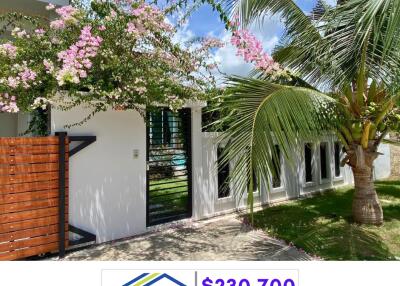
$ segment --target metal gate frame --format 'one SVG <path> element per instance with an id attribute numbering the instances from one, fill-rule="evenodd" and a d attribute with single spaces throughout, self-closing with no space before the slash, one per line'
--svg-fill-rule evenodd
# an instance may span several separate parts
<path id="1" fill-rule="evenodd" d="M 175 221 L 182 219 L 188 218 L 192 217 L 193 213 L 193 184 L 192 167 L 193 163 L 192 152 L 192 116 L 190 108 L 182 108 L 177 112 L 182 113 L 182 121 L 185 121 L 186 127 L 186 134 L 185 134 L 187 142 L 186 147 L 186 153 L 188 160 L 186 168 L 187 168 L 188 192 L 188 203 L 187 210 L 186 214 L 182 217 L 178 219 L 167 220 L 152 224 L 150 221 L 150 214 L 149 210 L 150 204 L 150 198 L 149 194 L 150 188 L 149 163 L 150 137 L 149 114 L 150 113 L 148 110 L 146 117 L 146 226 L 148 227 Z M 169 108 L 165 107 L 161 107 L 161 109 L 169 110 Z"/>
<path id="2" fill-rule="evenodd" d="M 65 146 L 62 142 L 68 141 L 68 147 L 71 142 L 82 142 L 66 152 L 69 154 L 69 158 L 93 143 L 96 142 L 97 138 L 96 136 L 68 136 L 68 132 L 56 132 L 55 134 L 59 139 L 59 155 L 60 153 L 59 162 L 59 178 L 61 178 L 59 181 L 59 190 L 60 194 L 59 199 L 60 208 L 59 211 L 59 230 L 59 250 L 58 254 L 59 258 L 64 258 L 66 250 L 65 245 L 61 242 L 65 240 L 65 225 L 61 223 L 61 218 L 65 216 L 65 156 L 60 155 L 66 153 Z M 96 240 L 96 236 L 86 231 L 72 225 L 68 223 L 68 231 L 77 234 L 81 238 L 74 240 L 69 240 L 68 249 L 73 249 L 83 247 L 87 244 L 94 243 Z"/>

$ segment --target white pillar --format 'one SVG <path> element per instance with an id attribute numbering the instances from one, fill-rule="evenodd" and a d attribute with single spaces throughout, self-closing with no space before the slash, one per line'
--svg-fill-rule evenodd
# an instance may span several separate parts
<path id="1" fill-rule="evenodd" d="M 202 215 L 202 206 L 204 201 L 202 189 L 203 189 L 203 168 L 202 135 L 202 108 L 206 106 L 206 104 L 202 102 L 194 102 L 186 105 L 185 107 L 191 108 L 192 122 L 191 126 L 192 132 L 192 211 L 193 209 L 192 217 L 195 219 L 199 219 Z"/>

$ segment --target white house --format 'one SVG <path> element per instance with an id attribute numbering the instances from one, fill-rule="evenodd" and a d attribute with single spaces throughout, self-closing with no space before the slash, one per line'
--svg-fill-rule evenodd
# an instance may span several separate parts
<path id="1" fill-rule="evenodd" d="M 68 111 L 61 111 L 55 108 L 51 110 L 51 132 L 67 131 L 69 135 L 92 135 L 97 137 L 97 141 L 70 158 L 69 177 L 69 221 L 73 225 L 96 235 L 98 243 L 143 233 L 152 229 L 157 225 L 180 220 L 197 220 L 233 211 L 246 206 L 244 200 L 238 201 L 233 184 L 227 189 L 222 189 L 223 178 L 228 174 L 229 168 L 217 170 L 219 147 L 216 142 L 217 133 L 202 132 L 202 103 L 188 104 L 178 116 L 166 110 L 151 116 L 147 123 L 136 111 L 119 111 L 111 110 L 97 114 L 85 124 L 67 129 L 66 125 L 76 123 L 83 119 L 90 111 L 81 106 Z M 257 204 L 264 205 L 295 198 L 331 188 L 351 184 L 352 180 L 351 170 L 347 167 L 339 167 L 339 161 L 341 148 L 335 137 L 321 138 L 319 142 L 304 142 L 303 152 L 297 155 L 298 160 L 294 169 L 290 168 L 282 161 L 282 178 L 275 178 L 271 193 L 262 188 L 255 193 Z M 35 13 L 52 17 L 44 8 L 47 2 L 61 5 L 67 4 L 67 0 L 48 1 L 15 0 L 1 2 L 0 11 L 20 11 L 28 14 Z M 14 137 L 26 130 L 29 115 L 23 114 L 16 115 L 0 113 L 0 137 Z M 388 145 L 382 145 L 379 151 L 384 154 L 377 159 L 375 167 L 375 178 L 382 179 L 390 176 L 390 151 Z"/>

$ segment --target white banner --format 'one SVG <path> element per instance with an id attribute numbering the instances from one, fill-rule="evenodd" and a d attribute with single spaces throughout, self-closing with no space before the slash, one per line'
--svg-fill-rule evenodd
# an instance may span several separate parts
<path id="1" fill-rule="evenodd" d="M 81 286 L 85 285 L 106 286 L 188 286 L 336 286 L 340 285 L 347 286 L 390 286 L 399 285 L 399 278 L 400 262 L 324 262 L 320 261 L 304 262 L 275 262 L 271 261 L 253 262 L 237 262 L 233 261 L 217 262 L 58 262 L 36 261 L 34 262 L 0 262 L 0 285 L 9 286 L 32 285 L 45 286 L 49 285 L 66 286 Z"/>

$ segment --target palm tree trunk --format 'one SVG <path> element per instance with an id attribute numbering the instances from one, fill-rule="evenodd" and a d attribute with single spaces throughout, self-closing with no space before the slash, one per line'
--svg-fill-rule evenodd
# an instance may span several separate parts
<path id="1" fill-rule="evenodd" d="M 381 205 L 378 197 L 376 192 L 372 176 L 372 166 L 365 166 L 355 167 L 352 168 L 353 172 L 355 187 L 355 192 L 353 200 L 352 210 L 353 214 L 353 220 L 358 223 L 364 224 L 368 224 L 381 225 L 383 222 L 383 213 Z"/>

